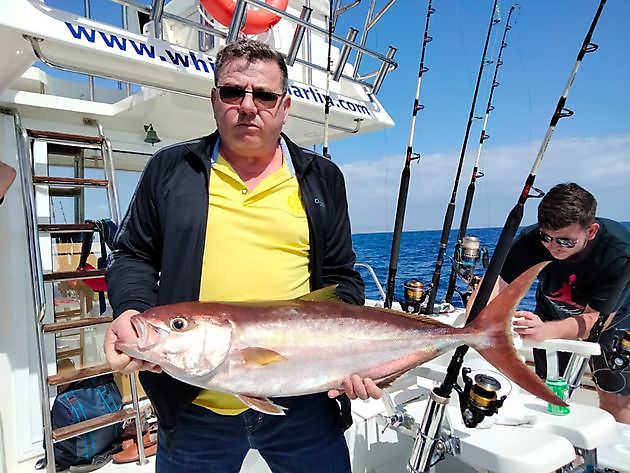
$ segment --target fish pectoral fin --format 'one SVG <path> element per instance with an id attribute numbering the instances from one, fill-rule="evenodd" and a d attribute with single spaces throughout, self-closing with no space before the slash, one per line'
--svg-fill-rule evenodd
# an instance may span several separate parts
<path id="1" fill-rule="evenodd" d="M 306 301 L 323 302 L 344 303 L 337 295 L 336 291 L 337 285 L 332 285 L 311 292 L 303 296 L 298 298 L 298 300 Z"/>
<path id="2" fill-rule="evenodd" d="M 285 362 L 289 360 L 286 357 L 279 353 L 270 349 L 259 347 L 248 347 L 240 350 L 240 354 L 244 365 L 248 367 L 262 367 L 271 364 Z"/>
<path id="3" fill-rule="evenodd" d="M 285 415 L 284 411 L 288 409 L 287 408 L 277 405 L 267 398 L 261 398 L 240 394 L 235 395 L 246 405 L 250 408 L 257 411 L 265 414 L 274 415 Z"/>

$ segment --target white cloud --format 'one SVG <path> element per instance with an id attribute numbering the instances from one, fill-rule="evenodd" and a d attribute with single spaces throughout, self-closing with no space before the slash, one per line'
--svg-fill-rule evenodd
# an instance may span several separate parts
<path id="1" fill-rule="evenodd" d="M 613 136 L 561 139 L 552 139 L 536 176 L 535 186 L 545 190 L 560 182 L 574 181 L 591 191 L 598 200 L 598 215 L 621 220 L 630 220 L 628 181 L 630 177 L 630 134 Z M 509 211 L 515 204 L 541 144 L 534 142 L 494 148 L 486 147 L 481 155 L 480 168 L 486 175 L 477 182 L 469 227 L 502 226 Z M 392 231 L 404 156 L 389 156 L 377 161 L 355 161 L 341 166 L 346 179 L 353 232 Z M 421 162 L 411 164 L 411 175 L 404 230 L 440 229 L 443 225 L 444 215 L 451 196 L 459 151 L 423 156 Z M 458 228 L 461 209 L 472 171 L 475 149 L 469 152 L 460 177 L 453 228 Z M 525 205 L 524 225 L 535 221 L 537 201 L 530 199 Z"/>

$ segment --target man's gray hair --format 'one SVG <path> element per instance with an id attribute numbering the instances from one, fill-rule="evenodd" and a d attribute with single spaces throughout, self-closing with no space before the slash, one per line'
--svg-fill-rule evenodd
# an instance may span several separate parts
<path id="1" fill-rule="evenodd" d="M 221 72 L 225 65 L 239 59 L 244 59 L 251 63 L 258 61 L 268 62 L 273 62 L 277 64 L 281 72 L 282 80 L 282 92 L 286 93 L 288 85 L 288 73 L 286 63 L 283 56 L 278 52 L 274 50 L 264 43 L 250 39 L 240 39 L 238 41 L 228 44 L 217 54 L 215 66 L 215 83 L 218 83 Z"/>

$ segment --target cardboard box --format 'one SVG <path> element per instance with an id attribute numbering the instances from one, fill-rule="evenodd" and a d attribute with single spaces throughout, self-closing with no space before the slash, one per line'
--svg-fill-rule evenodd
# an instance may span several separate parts
<path id="1" fill-rule="evenodd" d="M 122 395 L 122 399 L 124 404 L 131 403 L 131 390 L 129 378 L 129 375 L 123 374 L 118 372 L 114 374 L 114 379 Z M 143 399 L 147 397 L 146 394 L 139 381 L 136 376 L 136 384 L 138 391 L 138 398 Z"/>

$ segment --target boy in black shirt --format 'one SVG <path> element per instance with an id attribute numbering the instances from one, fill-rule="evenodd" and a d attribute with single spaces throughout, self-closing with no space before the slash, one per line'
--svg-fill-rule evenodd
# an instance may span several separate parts
<path id="1" fill-rule="evenodd" d="M 552 260 L 538 275 L 535 312 L 516 311 L 515 331 L 523 338 L 538 341 L 555 338 L 574 339 L 587 339 L 630 255 L 630 230 L 613 220 L 595 217 L 596 201 L 592 194 L 574 183 L 556 185 L 543 198 L 538 208 L 538 224 L 526 228 L 512 245 L 494 290 L 496 295 L 521 273 L 536 263 Z M 611 413 L 618 422 L 630 423 L 630 373 L 610 370 L 607 362 L 615 332 L 630 328 L 630 282 L 623 292 L 613 314 L 607 320 L 599 340 L 603 355 L 591 357 L 591 368 L 597 386 L 601 408 Z M 542 377 L 546 376 L 546 362 L 543 349 L 535 353 L 536 371 Z M 564 371 L 568 358 L 560 357 L 560 374 Z"/>

